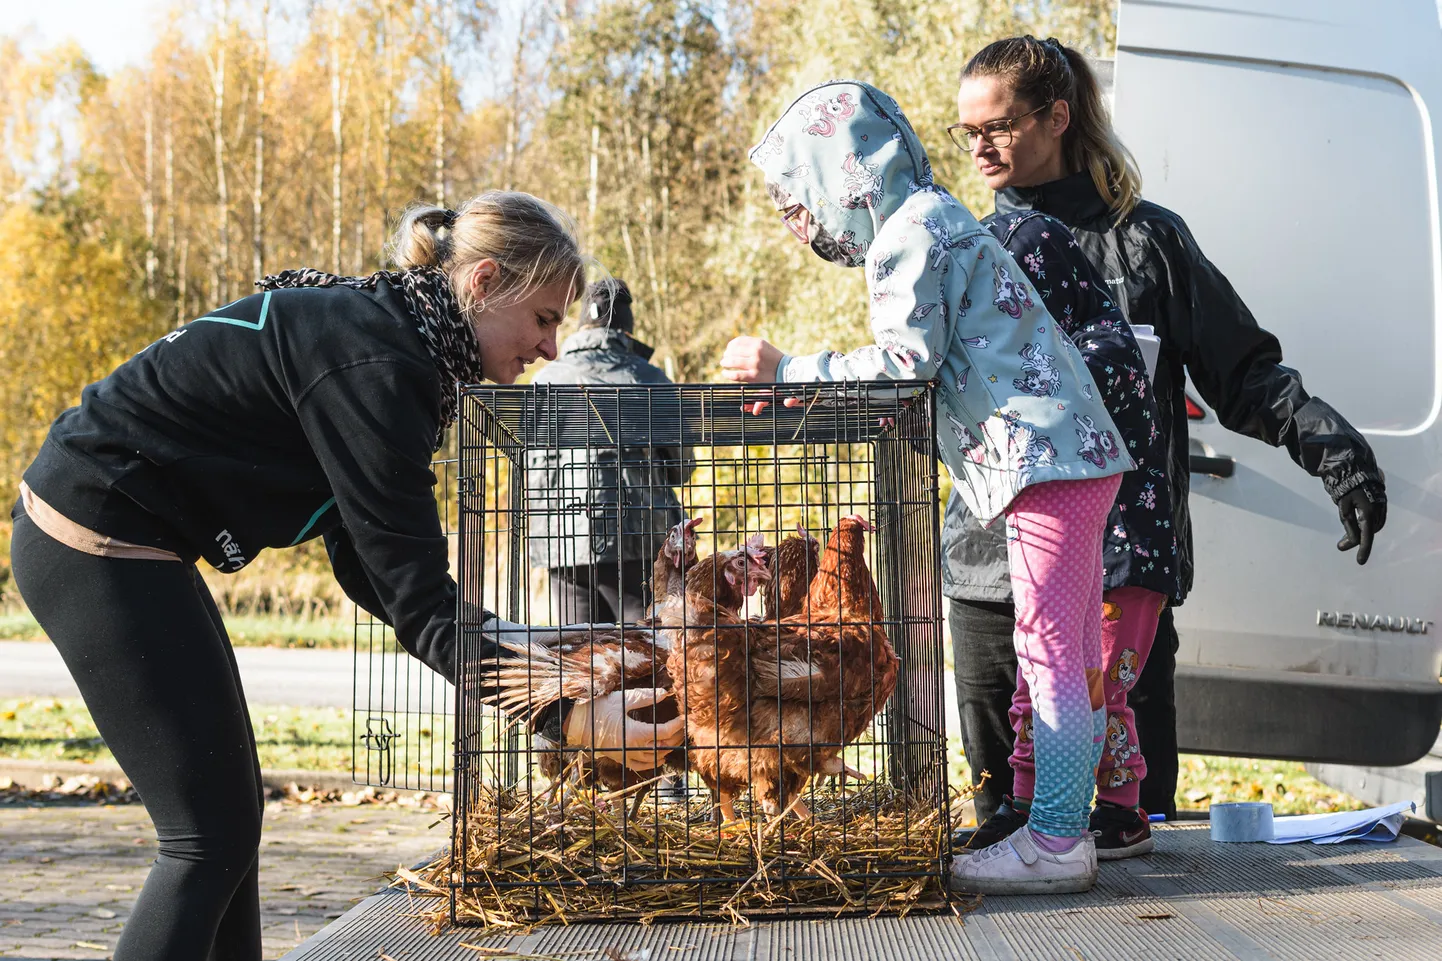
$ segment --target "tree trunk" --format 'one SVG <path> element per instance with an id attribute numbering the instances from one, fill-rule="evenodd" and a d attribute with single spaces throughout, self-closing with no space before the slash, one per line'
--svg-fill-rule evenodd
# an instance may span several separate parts
<path id="1" fill-rule="evenodd" d="M 505 146 L 504 177 L 504 189 L 508 191 L 514 189 L 515 175 L 515 157 L 518 134 L 518 119 L 520 100 L 520 91 L 523 80 L 523 54 L 526 32 L 527 10 L 523 7 L 517 35 L 513 63 L 510 104 L 508 111 Z"/>
<path id="2" fill-rule="evenodd" d="M 331 109 L 331 122 L 333 146 L 331 188 L 332 238 L 332 270 L 338 274 L 342 272 L 342 211 L 343 119 L 344 108 L 341 71 L 341 5 L 340 0 L 335 0 L 331 21 L 329 59 L 330 63 Z"/>
<path id="3" fill-rule="evenodd" d="M 266 75 L 268 67 L 268 24 L 270 4 L 268 0 L 262 0 L 260 15 L 260 39 L 257 78 L 254 150 L 255 173 L 252 194 L 252 272 L 256 281 L 260 280 L 265 274 L 264 199 L 265 96 L 266 92 Z"/>
<path id="4" fill-rule="evenodd" d="M 176 328 L 182 327 L 186 322 L 187 314 L 188 286 L 188 260 L 189 238 L 184 236 L 180 241 L 180 249 L 178 267 L 177 306 L 177 317 Z"/>
<path id="5" fill-rule="evenodd" d="M 156 297 L 157 246 L 154 171 L 154 110 L 153 84 L 147 87 L 144 121 L 144 144 L 145 160 L 143 210 L 147 245 L 145 258 L 146 296 L 152 300 Z"/>
<path id="6" fill-rule="evenodd" d="M 366 168 L 371 146 L 371 111 L 368 103 L 363 105 L 364 115 L 362 138 L 362 146 L 357 175 L 357 191 L 355 217 L 355 244 L 352 273 L 358 275 L 363 274 L 366 248 L 366 224 L 368 212 L 368 189 L 369 179 Z"/>
<path id="7" fill-rule="evenodd" d="M 661 280 L 657 268 L 654 232 L 652 226 L 655 204 L 653 193 L 653 177 L 649 130 L 641 134 L 641 152 L 644 198 L 642 214 L 642 235 L 649 285 L 651 289 L 655 313 L 654 321 L 664 330 L 665 305 Z"/>
<path id="8" fill-rule="evenodd" d="M 450 0 L 437 0 L 438 34 L 436 46 L 437 66 L 434 143 L 434 184 L 435 204 L 446 207 L 445 161 L 446 145 L 446 128 L 445 124 L 448 63 L 447 51 L 450 40 Z"/>
<path id="9" fill-rule="evenodd" d="M 593 115 L 589 161 L 589 179 L 587 197 L 586 242 L 593 247 L 597 244 L 594 235 L 599 193 L 598 188 L 600 127 L 598 118 Z"/>
<path id="10" fill-rule="evenodd" d="M 175 310 L 174 321 L 177 328 L 184 323 L 184 305 L 179 286 L 179 274 L 177 270 L 177 216 L 175 194 L 173 130 L 172 112 L 173 108 L 167 92 L 166 113 L 166 124 L 164 136 L 165 200 L 167 211 L 167 264 L 170 286 L 175 295 Z"/>
<path id="11" fill-rule="evenodd" d="M 217 252 L 214 258 L 212 280 L 214 288 L 212 298 L 218 304 L 230 301 L 229 267 L 230 263 L 229 199 L 226 175 L 226 148 L 223 128 L 226 82 L 226 50 L 229 0 L 219 0 L 220 17 L 217 29 L 216 52 L 212 62 L 213 120 L 213 138 L 216 180 L 216 208 Z"/>
<path id="12" fill-rule="evenodd" d="M 382 125 L 382 161 L 380 199 L 383 219 L 389 208 L 394 118 L 395 74 L 395 38 L 391 0 L 382 0 L 382 25 L 385 48 L 385 80 L 383 92 Z"/>

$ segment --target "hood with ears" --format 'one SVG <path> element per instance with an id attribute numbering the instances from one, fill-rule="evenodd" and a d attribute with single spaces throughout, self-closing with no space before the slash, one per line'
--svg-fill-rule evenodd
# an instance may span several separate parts
<path id="1" fill-rule="evenodd" d="M 836 238 L 850 266 L 861 266 L 883 223 L 916 191 L 932 186 L 932 170 L 924 148 L 893 98 L 872 86 L 858 81 L 831 81 L 809 89 L 793 102 L 748 155 L 769 181 L 777 184 L 808 210 L 813 218 Z"/>

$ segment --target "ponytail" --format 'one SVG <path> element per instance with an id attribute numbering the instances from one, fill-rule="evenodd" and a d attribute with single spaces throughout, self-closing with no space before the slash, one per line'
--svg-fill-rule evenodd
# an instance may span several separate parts
<path id="1" fill-rule="evenodd" d="M 1068 102 L 1071 120 L 1062 142 L 1063 158 L 1069 173 L 1087 170 L 1118 224 L 1134 210 L 1141 198 L 1141 178 L 1134 159 L 1116 135 L 1094 71 L 1082 54 L 1054 39 L 1043 41 L 1029 35 L 996 41 L 974 55 L 961 72 L 961 81 L 971 77 L 998 76 L 1008 82 L 1017 98 L 1036 108 L 1059 100 Z"/>
<path id="2" fill-rule="evenodd" d="M 587 258 L 581 253 L 572 219 L 558 208 L 527 193 L 512 191 L 488 191 L 461 204 L 455 211 L 425 203 L 414 203 L 405 210 L 385 249 L 389 258 L 397 268 L 436 267 L 449 272 L 461 308 L 470 307 L 470 286 L 463 282 L 463 274 L 485 258 L 494 261 L 499 267 L 497 284 L 486 300 L 491 305 L 520 301 L 539 288 L 562 282 L 569 286 L 568 303 L 578 297 L 584 286 Z"/>

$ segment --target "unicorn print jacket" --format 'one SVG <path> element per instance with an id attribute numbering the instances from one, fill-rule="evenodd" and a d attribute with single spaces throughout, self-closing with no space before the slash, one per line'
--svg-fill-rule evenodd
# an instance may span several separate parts
<path id="1" fill-rule="evenodd" d="M 870 322 L 875 343 L 844 354 L 833 351 L 783 358 L 777 377 L 786 382 L 889 379 L 938 381 L 938 452 L 967 508 L 986 525 L 997 519 L 1020 491 L 1034 483 L 1113 476 L 1134 468 L 1080 353 L 1055 323 L 1014 259 L 968 209 L 934 181 L 924 148 L 894 100 L 868 83 L 833 80 L 804 92 L 749 153 L 769 180 L 781 186 L 836 238 L 850 266 L 865 266 L 870 302 Z"/>

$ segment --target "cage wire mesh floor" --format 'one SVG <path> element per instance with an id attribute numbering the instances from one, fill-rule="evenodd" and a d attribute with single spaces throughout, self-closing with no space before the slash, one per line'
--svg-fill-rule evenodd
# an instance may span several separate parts
<path id="1" fill-rule="evenodd" d="M 385 957 L 408 961 L 456 961 L 480 957 L 710 961 L 926 961 L 937 958 L 1150 961 L 1157 959 L 1434 959 L 1442 955 L 1442 849 L 1405 836 L 1390 844 L 1296 845 L 1211 843 L 1207 824 L 1158 825 L 1156 852 L 1145 857 L 1101 863 L 1097 887 L 1083 895 L 957 899 L 958 918 L 950 913 L 846 920 L 757 922 L 749 925 L 589 923 L 494 934 L 459 927 L 435 935 L 418 914 L 427 901 L 398 888 L 377 894 L 286 956 L 287 961 L 355 961 Z"/>
<path id="2" fill-rule="evenodd" d="M 926 386 L 868 383 L 752 389 L 727 386 L 538 386 L 463 389 L 455 466 L 460 668 L 453 723 L 456 813 L 452 852 L 433 872 L 450 887 L 452 920 L 474 923 L 598 916 L 727 916 L 772 911 L 905 909 L 942 902 L 943 839 L 948 831 L 934 397 Z M 372 766 L 412 781 L 431 760 L 414 756 L 446 731 L 420 683 L 398 684 L 367 649 L 372 709 L 361 734 Z M 678 748 L 616 757 L 556 749 L 557 719 L 574 703 L 599 712 L 606 695 L 632 696 L 650 692 L 632 718 L 662 722 L 685 734 Z M 482 611 L 531 628 L 510 632 L 499 649 Z M 375 698 L 377 676 L 398 696 Z M 759 399 L 770 402 L 759 414 L 742 410 Z"/>

